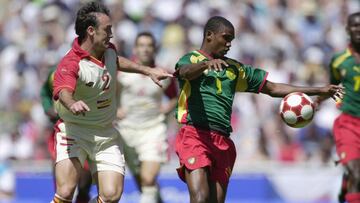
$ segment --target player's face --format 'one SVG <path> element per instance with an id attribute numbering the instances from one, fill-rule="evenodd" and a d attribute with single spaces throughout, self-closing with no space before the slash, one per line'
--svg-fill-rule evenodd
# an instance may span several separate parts
<path id="1" fill-rule="evenodd" d="M 222 30 L 216 33 L 214 33 L 213 44 L 213 51 L 212 51 L 215 58 L 220 58 L 226 55 L 228 51 L 229 51 L 231 46 L 231 42 L 234 38 L 234 30 L 230 28 L 224 26 Z"/>
<path id="2" fill-rule="evenodd" d="M 155 53 L 155 46 L 154 42 L 152 38 L 148 36 L 141 36 L 137 39 L 136 44 L 134 50 L 135 54 L 141 63 L 146 64 L 153 62 Z"/>
<path id="3" fill-rule="evenodd" d="M 111 21 L 110 17 L 104 14 L 100 13 L 101 14 L 97 14 L 97 17 L 99 24 L 97 28 L 95 28 L 93 38 L 94 44 L 96 49 L 101 50 L 105 50 L 108 46 L 111 38 L 113 37 L 112 32 L 112 28 Z"/>
<path id="4" fill-rule="evenodd" d="M 350 19 L 349 20 L 347 27 L 348 35 L 349 33 L 351 43 L 354 44 L 360 45 L 360 15 L 356 15 Z"/>

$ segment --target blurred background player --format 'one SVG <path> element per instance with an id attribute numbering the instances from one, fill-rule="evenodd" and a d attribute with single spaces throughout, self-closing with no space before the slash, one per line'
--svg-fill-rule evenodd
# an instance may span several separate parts
<path id="1" fill-rule="evenodd" d="M 54 74 L 57 66 L 50 66 L 48 75 L 46 80 L 43 84 L 40 93 L 42 106 L 46 115 L 47 115 L 52 124 L 51 129 L 53 129 L 53 125 L 58 121 L 59 117 L 55 110 L 53 103 L 53 86 Z M 90 199 L 90 194 L 89 194 L 91 186 L 92 180 L 91 174 L 88 168 L 87 163 L 84 168 L 81 172 L 79 180 L 77 190 L 78 188 L 76 199 L 76 203 L 87 203 Z M 48 148 L 52 161 L 55 162 L 55 137 L 54 130 L 51 130 L 47 138 Z M 54 172 L 54 164 L 53 166 L 53 174 Z"/>
<path id="2" fill-rule="evenodd" d="M 61 60 L 54 74 L 53 92 L 56 110 L 61 118 L 55 125 L 56 153 L 55 175 L 56 179 L 56 192 L 53 199 L 53 203 L 71 202 L 85 160 L 88 160 L 90 169 L 98 190 L 98 195 L 89 201 L 93 203 L 112 202 L 118 202 L 122 196 L 125 171 L 125 162 L 119 141 L 119 134 L 113 125 L 116 115 L 117 104 L 116 99 L 116 79 L 118 71 L 124 71 L 143 74 L 149 76 L 157 84 L 161 86 L 160 80 L 173 76 L 158 68 L 153 68 L 135 63 L 117 54 L 115 46 L 110 41 L 113 36 L 110 12 L 106 6 L 97 1 L 93 1 L 84 4 L 76 13 L 75 28 L 77 36 L 74 40 L 71 49 Z"/>
<path id="3" fill-rule="evenodd" d="M 117 122 L 119 131 L 123 142 L 124 152 L 126 163 L 131 171 L 138 187 L 141 193 L 140 199 L 140 203 L 153 203 L 162 202 L 160 194 L 159 186 L 157 182 L 157 177 L 160 171 L 160 166 L 168 160 L 167 126 L 165 122 L 167 114 L 171 112 L 176 106 L 177 87 L 173 78 L 169 79 L 163 81 L 163 89 L 157 86 L 148 78 L 142 75 L 126 73 L 122 72 L 118 74 L 119 90 L 119 107 L 117 115 L 120 120 Z M 156 42 L 154 36 L 149 32 L 140 32 L 135 39 L 135 46 L 133 50 L 133 61 L 146 66 L 155 67 Z M 164 95 L 169 100 L 164 102 Z"/>
<path id="4" fill-rule="evenodd" d="M 343 187 L 339 198 L 340 202 L 344 202 L 344 196 L 348 203 L 360 203 L 360 126 L 359 128 L 360 120 L 360 12 L 356 12 L 348 16 L 346 30 L 349 36 L 349 44 L 347 49 L 334 55 L 330 64 L 330 84 L 342 84 L 345 89 L 344 99 L 338 98 L 339 107 L 342 113 L 334 122 L 333 130 L 337 153 L 340 161 L 347 171 L 344 177 L 344 182 L 346 182 L 346 188 Z M 325 98 L 319 98 L 320 101 Z"/>
<path id="5" fill-rule="evenodd" d="M 231 46 L 231 43 L 235 36 L 235 29 L 231 22 L 221 16 L 213 16 L 207 22 L 204 28 L 202 44 L 200 50 L 191 51 L 181 58 L 176 65 L 176 72 L 181 89 L 176 110 L 176 117 L 179 123 L 183 124 L 177 136 L 176 143 L 176 150 L 180 163 L 178 170 L 179 177 L 187 184 L 190 196 L 190 203 L 216 202 L 221 203 L 225 202 L 227 188 L 236 157 L 235 145 L 229 136 L 232 131 L 231 118 L 233 100 L 236 92 L 264 93 L 273 97 L 282 97 L 292 92 L 302 92 L 309 95 L 321 95 L 328 97 L 336 95 L 341 96 L 342 88 L 335 85 L 329 85 L 325 87 L 300 87 L 279 83 L 274 83 L 267 80 L 268 73 L 264 70 L 245 65 L 233 59 L 225 57 Z"/>

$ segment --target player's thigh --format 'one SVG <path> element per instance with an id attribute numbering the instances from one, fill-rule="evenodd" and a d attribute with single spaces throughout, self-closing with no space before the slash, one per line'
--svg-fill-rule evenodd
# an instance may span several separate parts
<path id="1" fill-rule="evenodd" d="M 224 185 L 225 184 L 221 184 L 218 182 L 210 181 L 209 185 L 210 189 L 210 199 L 213 200 L 217 200 L 217 203 L 224 203 L 225 201 L 225 200 L 227 189 L 228 184 Z"/>
<path id="2" fill-rule="evenodd" d="M 56 163 L 55 168 L 55 172 L 56 184 L 57 188 L 61 188 L 65 187 L 66 188 L 70 188 L 75 187 L 79 179 L 79 175 L 82 168 L 80 161 L 76 157 L 72 157 L 74 158 L 65 159 Z"/>
<path id="3" fill-rule="evenodd" d="M 95 181 L 96 181 L 99 193 L 100 196 L 105 197 L 114 196 L 120 198 L 121 195 L 123 190 L 124 176 L 123 174 L 113 171 L 99 171 L 94 174 Z"/>
<path id="4" fill-rule="evenodd" d="M 209 174 L 207 166 L 206 168 L 200 168 L 193 170 L 191 170 L 185 169 L 185 178 L 190 194 L 190 196 L 195 197 L 199 195 L 205 197 L 209 197 L 210 190 L 209 185 Z"/>
<path id="5" fill-rule="evenodd" d="M 355 160 L 351 160 L 346 163 L 345 166 L 349 173 L 349 176 L 350 188 L 348 188 L 349 192 L 360 192 L 360 159 L 353 159 Z"/>
<path id="6" fill-rule="evenodd" d="M 141 164 L 140 172 L 142 185 L 154 185 L 156 181 L 156 178 L 159 173 L 161 165 L 160 162 L 152 161 L 142 161 Z"/>

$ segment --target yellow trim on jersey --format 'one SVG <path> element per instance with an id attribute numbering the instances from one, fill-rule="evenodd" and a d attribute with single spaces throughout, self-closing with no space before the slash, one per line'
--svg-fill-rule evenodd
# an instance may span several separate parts
<path id="1" fill-rule="evenodd" d="M 55 70 L 53 73 L 52 72 L 48 81 L 49 86 L 52 88 L 53 86 L 54 77 L 55 75 Z"/>
<path id="2" fill-rule="evenodd" d="M 198 56 L 192 55 L 190 58 L 190 62 L 193 64 L 195 64 L 202 61 L 206 59 L 206 57 L 200 53 L 196 51 L 194 51 L 192 52 L 200 55 Z"/>
<path id="3" fill-rule="evenodd" d="M 235 91 L 240 92 L 245 92 L 248 87 L 247 81 L 246 78 L 246 74 L 244 70 L 239 63 L 236 62 L 230 59 L 226 61 L 229 65 L 234 65 L 239 71 L 239 73 L 236 85 Z"/>
<path id="4" fill-rule="evenodd" d="M 331 66 L 332 71 L 333 75 L 336 80 L 340 80 L 341 77 L 339 71 L 338 73 L 337 69 L 341 63 L 343 63 L 350 55 L 351 57 L 351 51 L 348 49 L 346 49 L 345 53 L 344 53 L 338 57 L 334 61 Z"/>
<path id="5" fill-rule="evenodd" d="M 187 80 L 185 80 L 185 83 L 180 93 L 178 101 L 178 113 L 177 118 L 179 123 L 181 123 L 183 116 L 188 112 L 187 105 L 187 101 L 190 95 L 191 91 L 191 86 L 189 81 Z"/>

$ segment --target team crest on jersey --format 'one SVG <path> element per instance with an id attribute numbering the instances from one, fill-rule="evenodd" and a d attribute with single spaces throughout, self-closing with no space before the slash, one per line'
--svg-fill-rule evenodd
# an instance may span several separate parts
<path id="1" fill-rule="evenodd" d="M 346 153 L 345 152 L 341 152 L 340 157 L 341 159 L 345 159 L 346 157 Z"/>
<path id="2" fill-rule="evenodd" d="M 187 160 L 189 164 L 194 164 L 196 162 L 196 158 L 195 157 L 191 157 Z"/>

